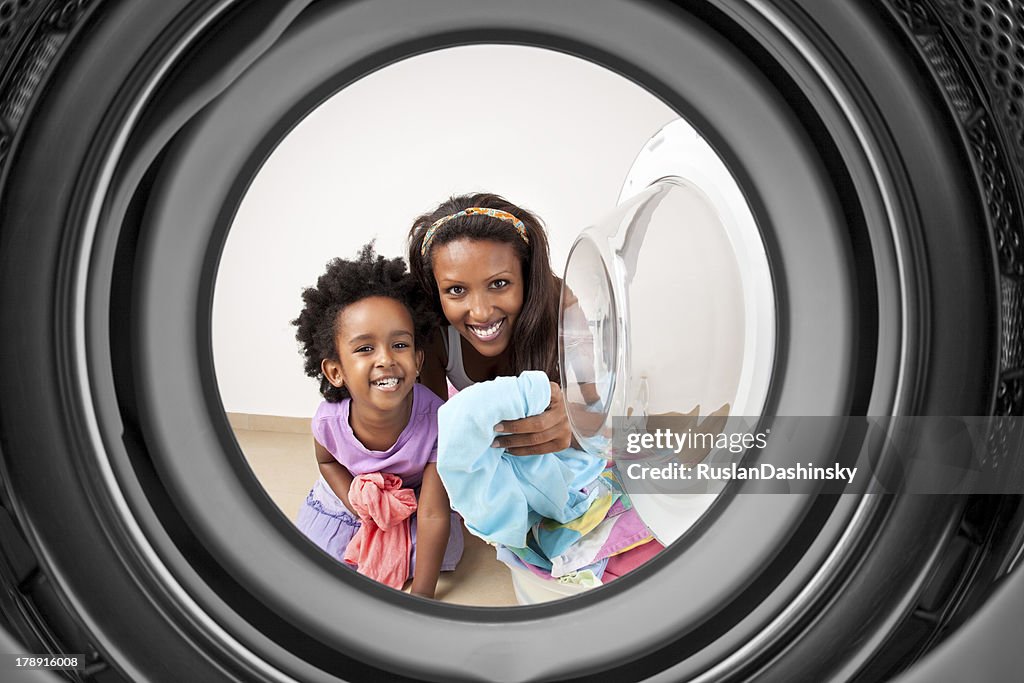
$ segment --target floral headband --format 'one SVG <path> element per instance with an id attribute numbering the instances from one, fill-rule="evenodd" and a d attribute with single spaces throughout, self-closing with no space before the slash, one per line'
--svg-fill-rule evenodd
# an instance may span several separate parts
<path id="1" fill-rule="evenodd" d="M 487 215 L 511 223 L 525 243 L 529 244 L 529 239 L 524 223 L 511 214 L 503 210 L 479 207 L 471 207 L 458 212 L 441 218 L 434 222 L 426 231 L 421 247 L 421 256 L 425 257 L 437 229 L 449 221 L 458 217 L 469 215 Z"/>

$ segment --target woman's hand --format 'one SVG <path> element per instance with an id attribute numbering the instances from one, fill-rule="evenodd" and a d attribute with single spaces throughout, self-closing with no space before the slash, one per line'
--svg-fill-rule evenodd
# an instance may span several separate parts
<path id="1" fill-rule="evenodd" d="M 571 444 L 571 431 L 560 386 L 556 383 L 550 381 L 551 391 L 550 404 L 544 412 L 537 415 L 511 421 L 504 421 L 495 426 L 495 430 L 504 434 L 496 439 L 494 445 L 503 448 L 512 455 L 539 455 L 563 450 Z"/>

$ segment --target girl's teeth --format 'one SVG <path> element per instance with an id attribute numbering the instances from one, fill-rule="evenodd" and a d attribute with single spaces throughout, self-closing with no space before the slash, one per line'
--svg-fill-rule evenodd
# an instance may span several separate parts
<path id="1" fill-rule="evenodd" d="M 376 386 L 384 388 L 388 388 L 396 386 L 398 382 L 398 378 L 390 378 L 376 382 Z"/>

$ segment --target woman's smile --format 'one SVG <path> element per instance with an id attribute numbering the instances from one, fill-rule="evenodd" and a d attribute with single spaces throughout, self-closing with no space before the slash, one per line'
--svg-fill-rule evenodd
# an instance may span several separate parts
<path id="1" fill-rule="evenodd" d="M 505 328 L 506 317 L 503 317 L 493 322 L 483 325 L 466 324 L 467 329 L 475 335 L 478 340 L 485 342 L 491 342 L 496 340 L 501 335 Z"/>

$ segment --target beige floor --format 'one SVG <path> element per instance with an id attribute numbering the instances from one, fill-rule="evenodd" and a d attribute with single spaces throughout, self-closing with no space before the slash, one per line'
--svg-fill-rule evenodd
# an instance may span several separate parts
<path id="1" fill-rule="evenodd" d="M 235 428 L 235 434 L 255 474 L 279 508 L 293 521 L 317 475 L 311 436 L 307 434 L 275 432 Z M 493 548 L 464 530 L 465 552 L 456 571 L 442 574 L 437 588 L 437 598 L 443 602 L 479 606 L 504 606 L 516 604 L 508 568 L 496 560 Z"/>

